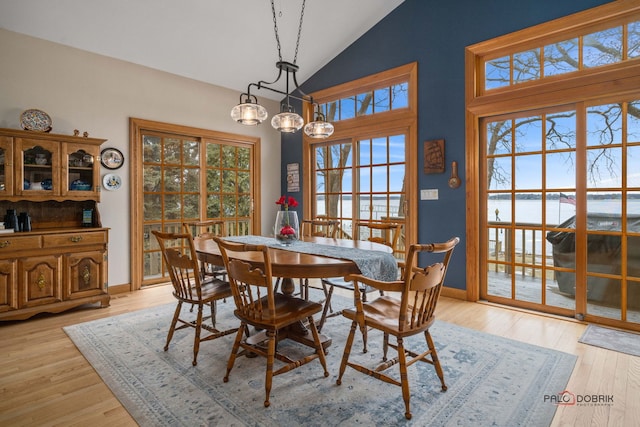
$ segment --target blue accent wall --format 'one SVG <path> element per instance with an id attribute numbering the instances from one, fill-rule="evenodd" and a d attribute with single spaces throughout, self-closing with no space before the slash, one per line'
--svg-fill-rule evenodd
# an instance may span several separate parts
<path id="1" fill-rule="evenodd" d="M 439 200 L 419 201 L 418 240 L 420 244 L 446 240 L 455 235 L 461 237 L 461 243 L 455 251 L 447 277 L 447 286 L 466 289 L 466 270 L 465 243 L 466 217 L 464 177 L 465 165 L 465 123 L 464 62 L 465 47 L 486 40 L 610 2 L 597 0 L 406 0 L 401 5 L 304 83 L 301 88 L 307 93 L 333 86 L 412 62 L 418 62 L 418 146 L 414 149 L 421 160 L 423 153 L 423 141 L 443 138 L 446 142 L 445 152 L 447 168 L 444 174 L 424 174 L 419 161 L 418 189 L 439 189 Z M 300 131 L 293 135 L 282 135 L 282 194 L 286 189 L 286 164 L 302 162 L 302 136 Z M 447 184 L 453 160 L 458 162 L 459 176 L 464 184 L 457 189 L 450 189 Z M 304 33 L 300 49 L 304 49 Z"/>

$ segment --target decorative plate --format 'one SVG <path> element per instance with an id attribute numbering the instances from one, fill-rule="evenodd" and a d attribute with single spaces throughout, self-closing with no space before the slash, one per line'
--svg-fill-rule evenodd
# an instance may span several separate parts
<path id="1" fill-rule="evenodd" d="M 23 129 L 31 131 L 49 132 L 52 128 L 52 121 L 49 115 L 45 112 L 41 110 L 35 109 L 28 109 L 22 113 L 20 118 Z"/>
<path id="2" fill-rule="evenodd" d="M 104 188 L 111 191 L 116 190 L 120 188 L 122 184 L 121 177 L 120 179 L 119 175 L 113 174 L 106 174 L 103 178 L 103 184 Z"/>
<path id="3" fill-rule="evenodd" d="M 105 168 L 113 170 L 117 169 L 123 166 L 124 161 L 124 157 L 121 151 L 115 148 L 105 148 L 101 153 L 101 163 Z"/>

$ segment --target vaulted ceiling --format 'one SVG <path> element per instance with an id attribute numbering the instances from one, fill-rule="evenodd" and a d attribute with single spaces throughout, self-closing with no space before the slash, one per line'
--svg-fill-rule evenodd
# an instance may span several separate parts
<path id="1" fill-rule="evenodd" d="M 28 35 L 239 91 L 245 91 L 249 83 L 261 80 L 272 81 L 277 77 L 276 63 L 278 55 L 270 0 L 18 0 L 0 0 L 0 28 Z M 398 6 L 404 0 L 306 0 L 302 30 L 296 64 L 300 67 L 297 82 L 302 83 Z M 293 63 L 303 0 L 275 0 L 275 6 L 282 59 Z M 259 95 L 278 100 L 280 95 L 262 91 Z"/>

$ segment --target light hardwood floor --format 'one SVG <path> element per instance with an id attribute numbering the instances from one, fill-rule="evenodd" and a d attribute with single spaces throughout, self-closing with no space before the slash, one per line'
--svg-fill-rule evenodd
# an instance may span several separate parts
<path id="1" fill-rule="evenodd" d="M 0 426 L 133 426 L 135 422 L 76 348 L 61 328 L 67 325 L 88 321 L 174 301 L 170 286 L 159 286 L 136 292 L 116 295 L 112 299 L 110 307 L 102 309 L 93 307 L 77 309 L 59 315 L 43 315 L 27 321 L 0 323 Z M 575 395 L 613 395 L 614 403 L 609 406 L 559 406 L 552 426 L 640 426 L 640 358 L 581 344 L 577 341 L 587 325 L 583 323 L 480 303 L 471 303 L 442 297 L 437 314 L 439 319 L 477 330 L 577 355 L 578 359 L 567 389 Z"/>

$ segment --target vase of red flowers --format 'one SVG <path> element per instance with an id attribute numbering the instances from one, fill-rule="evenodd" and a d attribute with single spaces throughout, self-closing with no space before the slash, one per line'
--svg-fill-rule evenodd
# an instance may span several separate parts
<path id="1" fill-rule="evenodd" d="M 277 212 L 274 229 L 274 234 L 277 241 L 283 245 L 290 245 L 299 239 L 299 225 L 297 212 L 288 209 L 298 206 L 298 202 L 292 196 L 281 196 L 275 204 L 280 205 L 281 209 Z"/>

